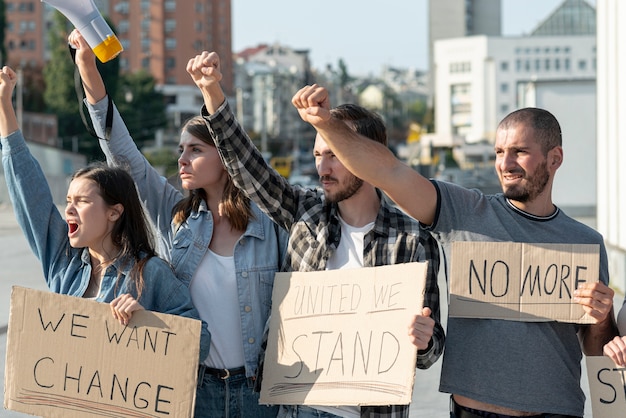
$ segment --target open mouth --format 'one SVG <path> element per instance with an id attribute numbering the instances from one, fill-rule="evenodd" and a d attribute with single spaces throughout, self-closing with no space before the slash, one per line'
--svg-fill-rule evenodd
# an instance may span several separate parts
<path id="1" fill-rule="evenodd" d="M 78 225 L 75 223 L 68 223 L 69 231 L 70 234 L 73 234 L 78 229 Z"/>

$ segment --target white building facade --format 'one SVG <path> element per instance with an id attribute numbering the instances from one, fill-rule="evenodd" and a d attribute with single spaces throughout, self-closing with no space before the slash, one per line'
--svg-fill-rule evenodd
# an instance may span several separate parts
<path id="1" fill-rule="evenodd" d="M 626 28 L 623 23 L 626 19 L 626 2 L 619 0 L 597 0 L 597 30 L 598 52 L 597 97 L 597 136 L 598 140 L 597 155 L 598 181 L 597 228 L 604 237 L 609 257 L 609 264 L 612 285 L 623 292 L 626 288 L 626 163 L 626 122 L 625 118 L 626 100 Z"/>
<path id="2" fill-rule="evenodd" d="M 596 208 L 596 82 L 596 37 L 589 35 L 571 36 L 496 37 L 476 36 L 438 41 L 435 45 L 435 118 L 436 133 L 443 137 L 463 136 L 468 143 L 494 142 L 496 129 L 500 120 L 513 110 L 524 107 L 542 107 L 553 113 L 561 124 L 564 143 L 564 162 L 555 181 L 554 197 L 556 204 L 574 216 L 594 216 Z"/>

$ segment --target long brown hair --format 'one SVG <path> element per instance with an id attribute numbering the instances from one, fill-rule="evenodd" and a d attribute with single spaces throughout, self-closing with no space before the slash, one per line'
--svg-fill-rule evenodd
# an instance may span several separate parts
<path id="1" fill-rule="evenodd" d="M 228 219 L 233 229 L 242 231 L 246 229 L 249 221 L 253 216 L 249 198 L 240 190 L 235 186 L 231 178 L 228 178 L 220 200 L 225 215 Z M 192 211 L 197 211 L 202 200 L 208 201 L 208 197 L 205 190 L 200 188 L 191 190 L 188 195 L 176 204 L 173 209 L 173 223 L 178 226 L 187 220 Z M 208 128 L 204 120 L 201 116 L 195 116 L 186 121 L 181 130 L 187 133 L 211 146 L 215 147 L 214 143 Z"/>
<path id="2" fill-rule="evenodd" d="M 120 204 L 125 208 L 111 230 L 111 237 L 114 244 L 120 251 L 109 264 L 117 260 L 122 262 L 122 267 L 132 264 L 129 274 L 129 278 L 137 293 L 137 300 L 139 300 L 144 287 L 143 270 L 146 262 L 157 253 L 154 248 L 154 239 L 139 198 L 135 184 L 132 178 L 124 169 L 117 167 L 110 167 L 102 163 L 93 163 L 73 173 L 72 179 L 85 178 L 94 182 L 98 187 L 100 195 L 108 206 Z M 118 275 L 119 280 L 122 268 L 120 268 Z"/>

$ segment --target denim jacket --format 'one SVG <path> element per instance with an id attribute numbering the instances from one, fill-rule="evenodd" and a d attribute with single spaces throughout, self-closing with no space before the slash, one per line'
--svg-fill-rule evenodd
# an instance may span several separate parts
<path id="1" fill-rule="evenodd" d="M 172 222 L 172 209 L 184 196 L 153 168 L 136 147 L 117 109 L 114 105 L 113 121 L 110 138 L 99 140 L 109 164 L 125 166 L 136 182 L 140 195 L 157 230 L 160 255 L 171 263 L 179 279 L 188 286 L 202 259 L 208 250 L 213 231 L 213 217 L 205 202 L 181 225 L 175 228 Z M 280 270 L 288 238 L 287 233 L 272 222 L 256 205 L 252 204 L 253 217 L 235 246 L 234 259 L 236 272 L 246 375 L 251 378 L 256 372 L 264 328 L 270 313 L 274 274 Z M 86 102 L 97 134 L 103 139 L 108 101 L 108 97 L 93 105 Z"/>
<path id="2" fill-rule="evenodd" d="M 41 263 L 45 279 L 50 290 L 56 293 L 80 297 L 85 293 L 91 276 L 90 256 L 87 248 L 72 248 L 69 243 L 67 224 L 54 203 L 45 177 L 38 162 L 31 154 L 20 131 L 16 131 L 1 139 L 2 161 L 7 185 L 17 220 L 32 250 Z M 188 289 L 177 280 L 170 266 L 164 260 L 153 256 L 145 265 L 143 270 L 144 286 L 139 302 L 145 309 L 162 313 L 178 315 L 198 320 L 199 316 L 192 302 Z M 136 291 L 126 278 L 131 267 L 118 261 L 106 269 L 96 301 L 108 303 L 121 294 L 130 293 L 136 297 Z M 203 324 L 200 346 L 200 361 L 208 355 L 210 343 L 210 336 L 205 324 Z M 118 283 L 118 272 L 122 275 Z"/>

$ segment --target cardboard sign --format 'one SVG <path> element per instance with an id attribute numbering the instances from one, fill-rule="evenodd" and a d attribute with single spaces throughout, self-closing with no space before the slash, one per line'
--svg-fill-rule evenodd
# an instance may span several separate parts
<path id="1" fill-rule="evenodd" d="M 596 322 L 594 318 L 585 313 L 582 305 L 572 301 L 573 292 L 582 282 L 597 282 L 599 278 L 599 246 L 594 244 L 536 244 L 505 242 L 453 242 L 452 249 L 450 284 L 450 300 L 449 313 L 450 317 L 504 319 L 529 322 L 554 320 L 564 322 L 587 324 Z"/>
<path id="2" fill-rule="evenodd" d="M 379 267 L 307 272 L 277 273 L 274 281 L 272 309 L 260 403 L 274 404 L 339 405 L 381 405 L 410 403 L 415 374 L 416 348 L 410 341 L 408 331 L 412 316 L 422 311 L 427 267 L 427 262 L 402 264 Z"/>
<path id="3" fill-rule="evenodd" d="M 93 416 L 122 417 L 192 417 L 194 409 L 199 354 L 201 321 L 146 311 L 135 312 L 126 328 L 113 318 L 109 305 L 79 298 L 17 287 L 12 288 L 7 344 L 4 408 L 46 417 L 84 417 Z"/>
<path id="4" fill-rule="evenodd" d="M 611 359 L 605 356 L 586 356 L 586 362 L 593 416 L 595 418 L 612 418 L 624 416 L 626 409 L 626 368 L 617 367 Z"/>

